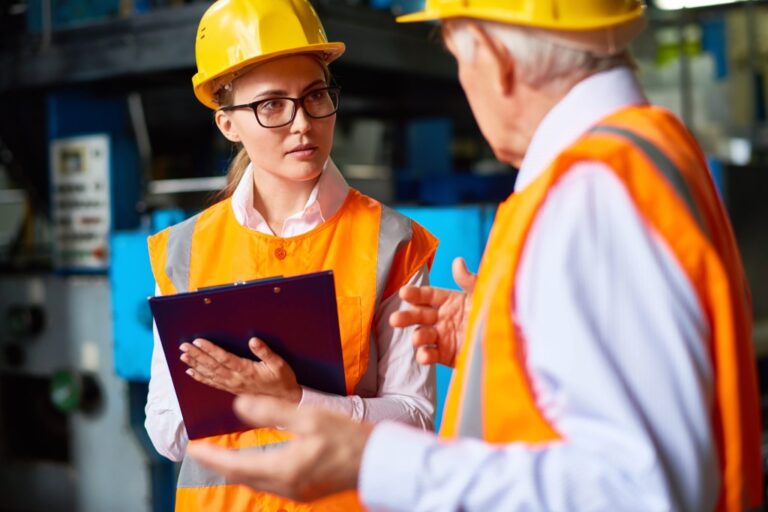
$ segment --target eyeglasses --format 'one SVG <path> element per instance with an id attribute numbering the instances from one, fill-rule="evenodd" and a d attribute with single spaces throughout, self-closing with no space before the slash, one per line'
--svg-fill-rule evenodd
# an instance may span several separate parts
<path id="1" fill-rule="evenodd" d="M 260 100 L 245 104 L 227 106 L 219 109 L 223 111 L 245 108 L 252 109 L 259 124 L 266 128 L 279 128 L 292 123 L 295 118 L 298 104 L 302 107 L 307 116 L 314 119 L 329 117 L 337 112 L 339 104 L 340 87 L 335 86 L 310 90 L 299 98 L 285 97 L 277 97 Z"/>

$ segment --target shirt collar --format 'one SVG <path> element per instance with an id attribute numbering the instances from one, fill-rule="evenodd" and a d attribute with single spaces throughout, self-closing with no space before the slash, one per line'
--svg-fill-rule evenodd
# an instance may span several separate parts
<path id="1" fill-rule="evenodd" d="M 623 108 L 633 105 L 642 105 L 648 103 L 633 71 L 625 67 L 619 67 L 595 74 L 576 84 L 546 115 L 536 130 L 520 167 L 515 187 L 515 191 L 520 191 L 536 179 L 551 163 L 555 158 L 601 120 L 611 114 Z"/>
<path id="2" fill-rule="evenodd" d="M 341 206 L 346 198 L 350 188 L 333 161 L 329 158 L 321 175 L 311 192 L 302 210 L 293 214 L 288 218 L 299 218 L 318 212 L 321 222 L 334 215 Z M 249 163 L 232 196 L 232 207 L 237 221 L 242 225 L 263 231 L 259 226 L 266 223 L 261 213 L 253 207 L 253 169 L 251 164 Z"/>

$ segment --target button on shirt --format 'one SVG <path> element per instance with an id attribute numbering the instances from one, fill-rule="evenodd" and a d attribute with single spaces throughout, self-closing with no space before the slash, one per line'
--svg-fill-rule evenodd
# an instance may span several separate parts
<path id="1" fill-rule="evenodd" d="M 375 428 L 364 452 L 359 482 L 362 498 L 370 510 L 435 511 L 523 511 L 631 511 L 714 510 L 718 495 L 719 479 L 710 421 L 713 387 L 712 369 L 706 346 L 709 327 L 695 293 L 667 245 L 638 213 L 624 186 L 602 162 L 581 161 L 551 189 L 532 226 L 521 259 L 512 303 L 517 304 L 516 322 L 527 343 L 527 369 L 540 410 L 562 436 L 562 441 L 534 446 L 521 443 L 492 446 L 471 438 L 441 444 L 435 437 L 386 422 Z M 579 83 L 548 113 L 536 131 L 521 166 L 516 189 L 523 190 L 549 166 L 555 157 L 603 118 L 627 106 L 647 103 L 632 71 L 622 68 L 599 73 Z"/>
<path id="2" fill-rule="evenodd" d="M 396 329 L 389 326 L 389 315 L 408 306 L 395 294 L 383 301 L 373 316 L 378 339 L 372 345 L 368 370 L 356 388 L 362 396 L 338 396 L 303 387 L 303 394 L 299 407 L 320 407 L 345 414 L 356 421 L 378 422 L 387 419 L 395 420 L 424 429 L 432 429 L 435 406 L 435 378 L 434 369 L 419 365 L 415 360 L 410 338 L 414 328 Z M 147 405 L 145 427 L 157 451 L 171 460 L 178 461 L 183 458 L 188 439 L 156 328 Z M 348 195 L 349 186 L 330 159 L 302 210 L 286 218 L 278 236 L 285 238 L 301 235 L 319 226 L 340 208 Z M 249 166 L 232 196 L 232 206 L 235 217 L 240 224 L 261 233 L 274 235 L 264 218 L 253 206 L 253 169 Z M 428 285 L 428 269 L 425 265 L 409 280 L 410 285 Z"/>

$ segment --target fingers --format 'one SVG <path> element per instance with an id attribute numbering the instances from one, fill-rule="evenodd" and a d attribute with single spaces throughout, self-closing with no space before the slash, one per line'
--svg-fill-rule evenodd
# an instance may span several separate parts
<path id="1" fill-rule="evenodd" d="M 220 365 L 221 365 L 230 369 L 238 369 L 238 365 L 241 359 L 207 340 L 200 338 L 193 341 L 193 345 L 199 349 L 200 351 Z"/>
<path id="2" fill-rule="evenodd" d="M 470 272 L 467 267 L 464 258 L 458 257 L 452 261 L 452 273 L 454 280 L 461 289 L 466 292 L 471 293 L 475 287 L 476 279 L 476 275 Z"/>
<path id="3" fill-rule="evenodd" d="M 204 374 L 199 371 L 189 368 L 185 373 L 191 377 L 196 381 L 214 388 L 234 394 L 234 391 L 232 385 L 228 383 L 223 383 L 216 379 L 215 379 L 208 375 Z"/>
<path id="4" fill-rule="evenodd" d="M 412 344 L 416 351 L 415 355 L 417 362 L 423 365 L 436 364 L 439 360 L 440 352 L 438 344 L 438 333 L 436 329 L 431 327 L 423 327 L 416 329 L 412 337 Z"/>
<path id="5" fill-rule="evenodd" d="M 255 427 L 272 427 L 279 426 L 284 427 L 288 430 L 295 430 L 291 427 L 295 426 L 299 418 L 297 411 L 296 404 L 292 405 L 286 401 L 266 396 L 248 396 L 244 395 L 237 398 L 234 404 L 235 413 L 246 423 Z"/>
<path id="6" fill-rule="evenodd" d="M 439 363 L 439 352 L 438 348 L 433 345 L 426 345 L 418 348 L 416 354 L 416 358 L 417 362 L 423 365 L 431 365 Z"/>
<path id="7" fill-rule="evenodd" d="M 431 286 L 414 286 L 408 285 L 402 287 L 399 292 L 400 298 L 413 305 L 432 306 L 440 306 L 450 295 L 451 291 L 446 289 L 430 287 Z"/>
<path id="8" fill-rule="evenodd" d="M 436 329 L 432 327 L 425 327 L 416 328 L 412 336 L 412 344 L 414 348 L 418 348 L 426 345 L 436 345 L 438 340 L 438 333 Z"/>
<path id="9" fill-rule="evenodd" d="M 183 353 L 180 357 L 181 360 L 189 366 L 199 372 L 207 375 L 211 374 L 221 367 L 221 364 L 205 352 L 193 344 L 187 343 L 183 343 L 179 348 Z"/>
<path id="10" fill-rule="evenodd" d="M 390 325 L 394 327 L 407 327 L 413 325 L 434 325 L 438 320 L 438 312 L 436 309 L 429 307 L 417 307 L 407 310 L 397 311 L 390 315 Z"/>
<path id="11" fill-rule="evenodd" d="M 252 337 L 249 341 L 248 345 L 251 352 L 259 358 L 263 362 L 269 366 L 273 366 L 285 361 L 276 354 L 262 341 L 258 338 Z"/>

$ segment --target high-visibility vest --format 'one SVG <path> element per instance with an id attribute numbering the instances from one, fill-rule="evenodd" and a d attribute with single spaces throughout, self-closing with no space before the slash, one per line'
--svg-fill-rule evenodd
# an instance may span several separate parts
<path id="1" fill-rule="evenodd" d="M 383 300 L 395 293 L 423 266 L 431 264 L 438 241 L 420 225 L 351 188 L 344 203 L 333 216 L 311 231 L 295 237 L 283 238 L 263 234 L 249 229 L 238 223 L 232 210 L 231 199 L 220 202 L 197 215 L 149 238 L 150 257 L 154 275 L 161 292 L 166 295 L 205 287 L 278 275 L 286 276 L 331 269 L 334 273 L 347 392 L 353 394 L 369 367 L 369 359 L 376 361 L 376 336 L 373 320 L 376 309 Z M 362 509 L 355 492 L 341 493 L 310 504 L 301 504 L 269 494 L 256 492 L 244 486 L 230 484 L 222 477 L 208 470 L 190 458 L 184 457 L 177 485 L 176 511 L 219 511 L 294 510 L 351 511 Z M 290 433 L 271 429 L 255 429 L 249 431 L 212 437 L 192 442 L 207 442 L 233 449 L 266 449 L 289 441 Z M 370 371 L 377 371 L 374 363 Z"/>
<path id="2" fill-rule="evenodd" d="M 762 501 L 761 430 L 752 340 L 750 297 L 735 238 L 701 152 L 692 136 L 670 113 L 656 107 L 640 106 L 624 109 L 608 117 L 555 159 L 554 163 L 522 191 L 512 194 L 499 208 L 481 265 L 464 344 L 459 354 L 444 413 L 441 432 L 442 437 L 471 436 L 493 443 L 525 442 L 534 444 L 559 439 L 559 433 L 538 408 L 523 356 L 524 347 L 514 324 L 516 274 L 531 225 L 552 186 L 579 161 L 603 162 L 623 184 L 641 217 L 667 244 L 696 293 L 710 327 L 710 338 L 705 340 L 713 369 L 714 383 L 713 433 L 716 439 L 722 486 L 717 510 L 735 512 L 758 506 Z M 535 338 L 524 342 L 535 345 Z"/>

